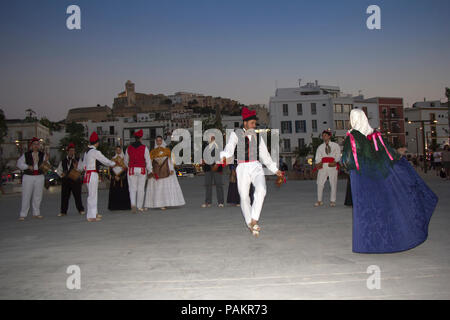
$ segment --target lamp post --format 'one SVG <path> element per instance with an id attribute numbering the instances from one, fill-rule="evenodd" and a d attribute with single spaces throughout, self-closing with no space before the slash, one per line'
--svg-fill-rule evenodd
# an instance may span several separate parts
<path id="1" fill-rule="evenodd" d="M 424 167 L 424 173 L 427 173 L 427 163 L 425 141 L 425 123 L 431 124 L 439 122 L 436 120 L 411 120 L 407 122 L 409 123 L 408 124 L 416 123 L 420 123 L 421 124 L 422 136 L 423 151 Z M 416 130 L 416 134 L 417 136 L 417 132 Z"/>

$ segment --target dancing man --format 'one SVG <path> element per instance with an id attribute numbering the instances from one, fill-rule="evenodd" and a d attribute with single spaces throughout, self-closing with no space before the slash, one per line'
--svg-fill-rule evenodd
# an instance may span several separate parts
<path id="1" fill-rule="evenodd" d="M 59 164 L 57 169 L 57 173 L 61 178 L 61 210 L 58 215 L 59 217 L 66 216 L 68 208 L 69 200 L 71 193 L 73 194 L 78 212 L 82 215 L 85 215 L 85 210 L 81 198 L 81 192 L 82 184 L 81 175 L 75 180 L 73 180 L 68 176 L 72 169 L 77 169 L 78 165 L 79 157 L 76 156 L 75 151 L 75 144 L 70 143 L 67 147 L 67 155 L 62 160 Z"/>
<path id="2" fill-rule="evenodd" d="M 79 161 L 78 169 L 81 169 L 85 171 L 84 181 L 83 182 L 87 184 L 88 189 L 87 206 L 87 220 L 91 222 L 101 221 L 101 215 L 98 215 L 97 201 L 98 199 L 98 190 L 99 174 L 98 174 L 100 163 L 106 166 L 112 167 L 116 165 L 115 162 L 108 159 L 97 149 L 99 145 L 99 139 L 97 133 L 94 131 L 90 136 L 88 148 L 83 157 L 82 161 Z"/>
<path id="3" fill-rule="evenodd" d="M 23 170 L 22 189 L 22 205 L 20 213 L 19 221 L 24 221 L 28 214 L 30 207 L 30 200 L 34 218 L 42 219 L 43 217 L 40 213 L 40 204 L 42 199 L 44 183 L 45 178 L 44 177 L 45 172 L 42 172 L 41 167 L 43 163 L 48 161 L 48 154 L 44 154 L 44 152 L 40 151 L 40 140 L 34 136 L 31 141 L 30 150 L 24 153 L 17 161 L 17 167 L 21 170 Z"/>
<path id="4" fill-rule="evenodd" d="M 241 209 L 247 226 L 255 237 L 259 236 L 260 228 L 258 223 L 264 200 L 266 193 L 266 185 L 263 167 L 260 161 L 272 172 L 279 176 L 283 176 L 283 172 L 278 169 L 276 164 L 272 159 L 268 151 L 264 141 L 255 130 L 257 121 L 256 112 L 243 107 L 242 112 L 243 126 L 245 146 L 245 159 L 238 159 L 238 164 L 236 170 L 237 180 Z M 234 155 L 234 151 L 239 141 L 237 134 L 232 132 L 224 149 L 220 154 L 223 164 L 232 163 L 232 159 Z M 250 203 L 250 186 L 252 183 L 255 187 L 253 204 Z"/>
<path id="5" fill-rule="evenodd" d="M 330 130 L 324 130 L 322 134 L 323 143 L 317 148 L 315 159 L 316 166 L 314 170 L 318 170 L 317 179 L 317 189 L 318 201 L 313 205 L 316 207 L 323 205 L 322 199 L 324 186 L 328 177 L 331 189 L 330 202 L 330 206 L 333 207 L 336 205 L 336 196 L 337 186 L 339 167 L 338 162 L 340 161 L 341 155 L 340 147 L 337 143 L 330 141 L 332 134 Z"/>
<path id="6" fill-rule="evenodd" d="M 133 213 L 136 213 L 136 207 L 140 213 L 144 210 L 145 185 L 147 177 L 146 169 L 150 174 L 151 170 L 151 163 L 149 150 L 146 146 L 142 144 L 143 131 L 142 129 L 134 133 L 135 142 L 127 147 L 125 158 L 125 163 L 128 168 L 128 179 L 129 189 L 131 208 Z"/>

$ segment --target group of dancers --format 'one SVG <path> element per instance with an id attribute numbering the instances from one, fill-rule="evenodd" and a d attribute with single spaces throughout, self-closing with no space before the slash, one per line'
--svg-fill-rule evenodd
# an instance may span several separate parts
<path id="1" fill-rule="evenodd" d="M 342 157 L 339 145 L 331 140 L 332 132 L 326 129 L 322 134 L 323 143 L 316 149 L 315 168 L 317 172 L 317 201 L 315 207 L 323 206 L 323 189 L 327 179 L 331 185 L 330 207 L 336 206 L 336 193 L 340 162 L 349 174 L 349 190 L 353 206 L 353 251 L 360 253 L 384 253 L 408 250 L 425 241 L 428 235 L 428 226 L 438 198 L 419 176 L 406 159 L 382 139 L 381 132 L 372 129 L 364 112 L 354 108 L 350 114 L 351 127 L 344 142 Z M 110 194 L 108 208 L 112 210 L 125 210 L 130 209 L 134 212 L 142 212 L 149 208 L 165 208 L 169 206 L 183 206 L 185 202 L 175 173 L 170 150 L 160 135 L 156 139 L 154 149 L 150 151 L 142 142 L 143 131 L 139 130 L 134 134 L 136 141 L 129 146 L 124 154 L 121 147 L 117 147 L 115 156 L 110 161 L 98 150 L 99 140 L 95 131 L 91 134 L 88 149 L 81 158 L 76 157 L 74 144 L 70 144 L 67 149 L 67 156 L 61 162 L 57 171 L 62 178 L 61 205 L 60 217 L 66 215 L 70 193 L 74 195 L 76 206 L 81 215 L 85 212 L 81 199 L 81 184 L 85 183 L 88 189 L 87 208 L 87 220 L 93 222 L 102 219 L 97 210 L 99 171 L 100 163 L 111 168 Z M 284 173 L 271 158 L 264 140 L 255 129 L 257 121 L 256 112 L 243 107 L 242 113 L 244 140 L 244 159 L 236 158 L 236 147 L 241 142 L 235 132 L 231 133 L 223 150 L 214 164 L 204 164 L 206 195 L 203 207 L 211 207 L 213 181 L 216 186 L 218 206 L 224 207 L 222 177 L 223 167 L 230 165 L 230 186 L 228 192 L 228 202 L 240 205 L 246 227 L 255 237 L 259 236 L 261 229 L 259 222 L 266 193 L 266 183 L 263 165 L 280 179 L 284 179 Z M 30 150 L 19 158 L 17 165 L 24 172 L 21 210 L 19 219 L 23 221 L 32 205 L 33 217 L 40 218 L 40 205 L 44 180 L 41 166 L 49 157 L 39 150 L 39 139 L 33 138 Z M 84 179 L 68 179 L 74 168 L 79 172 L 84 171 Z M 212 136 L 207 147 L 215 150 L 219 148 Z"/>

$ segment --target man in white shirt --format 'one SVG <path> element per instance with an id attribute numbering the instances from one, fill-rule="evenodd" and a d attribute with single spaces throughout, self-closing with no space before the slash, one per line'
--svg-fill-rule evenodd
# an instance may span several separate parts
<path id="1" fill-rule="evenodd" d="M 334 207 L 336 204 L 336 196 L 339 167 L 338 163 L 341 158 L 341 151 L 339 146 L 337 143 L 330 141 L 332 134 L 330 130 L 325 130 L 322 134 L 323 143 L 317 148 L 315 159 L 316 166 L 315 170 L 318 170 L 317 181 L 317 189 L 318 201 L 313 205 L 317 207 L 323 205 L 322 199 L 324 186 L 328 177 L 331 189 L 330 202 L 330 206 Z"/>
<path id="2" fill-rule="evenodd" d="M 145 184 L 147 179 L 147 175 L 151 172 L 151 163 L 149 150 L 146 146 L 142 144 L 143 131 L 142 129 L 134 133 L 135 138 L 135 142 L 128 146 L 124 159 L 125 163 L 128 168 L 128 179 L 130 199 L 132 212 L 135 213 L 137 208 L 138 212 L 144 211 Z"/>
<path id="3" fill-rule="evenodd" d="M 43 219 L 43 217 L 40 213 L 40 204 L 42 199 L 45 176 L 44 178 L 45 173 L 40 170 L 42 163 L 48 161 L 48 154 L 44 154 L 44 152 L 40 151 L 40 140 L 33 136 L 30 146 L 30 150 L 22 155 L 17 162 L 17 167 L 23 171 L 22 184 L 22 205 L 20 213 L 19 221 L 24 221 L 30 208 L 30 200 L 33 213 L 33 218 Z"/>
<path id="4" fill-rule="evenodd" d="M 243 142 L 245 143 L 245 159 L 238 159 L 238 163 L 236 171 L 238 188 L 240 199 L 241 209 L 247 226 L 254 236 L 259 236 L 260 228 L 258 223 L 264 200 L 266 193 L 266 185 L 264 171 L 261 162 L 268 167 L 269 170 L 278 176 L 284 175 L 277 167 L 276 163 L 272 159 L 262 138 L 255 132 L 257 118 L 255 111 L 251 111 L 245 107 L 242 109 L 243 127 L 245 138 Z M 234 155 L 234 151 L 239 142 L 240 142 L 236 133 L 232 132 L 224 149 L 219 155 L 222 160 L 222 164 L 231 163 Z M 254 200 L 251 206 L 250 199 L 249 191 L 252 183 L 255 189 L 254 194 Z"/>
<path id="5" fill-rule="evenodd" d="M 99 174 L 98 176 L 99 162 L 106 166 L 112 167 L 116 165 L 115 162 L 108 159 L 97 149 L 99 145 L 99 139 L 97 133 L 93 132 L 90 137 L 90 145 L 88 146 L 89 150 L 85 152 L 82 160 L 78 164 L 78 170 L 85 171 L 84 181 L 83 182 L 87 184 L 88 189 L 87 206 L 87 220 L 90 222 L 100 221 L 102 216 L 98 215 L 97 207 Z"/>

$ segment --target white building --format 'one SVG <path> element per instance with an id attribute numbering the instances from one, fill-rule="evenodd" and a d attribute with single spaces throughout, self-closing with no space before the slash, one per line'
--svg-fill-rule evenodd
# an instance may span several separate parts
<path id="1" fill-rule="evenodd" d="M 154 141 L 158 135 L 164 136 L 164 124 L 158 121 L 136 121 L 132 118 L 125 118 L 119 117 L 116 121 L 94 122 L 90 121 L 81 123 L 85 126 L 86 137 L 88 137 L 94 131 L 96 131 L 100 139 L 112 146 L 117 145 L 126 146 L 134 141 L 133 133 L 141 128 L 143 131 L 143 143 L 151 148 L 154 148 Z"/>
<path id="2" fill-rule="evenodd" d="M 4 142 L 1 146 L 2 152 L 2 158 L 6 161 L 6 165 L 11 168 L 15 168 L 17 160 L 20 157 L 22 153 L 28 151 L 28 146 L 32 138 L 35 137 L 41 139 L 42 150 L 49 153 L 50 137 L 50 132 L 49 128 L 43 125 L 39 121 L 31 122 L 26 122 L 23 120 L 6 120 L 8 130 L 8 134 L 4 138 Z"/>
<path id="3" fill-rule="evenodd" d="M 222 116 L 221 121 L 222 119 L 222 125 L 224 129 L 233 129 L 240 128 L 242 123 L 242 116 Z"/>
<path id="4" fill-rule="evenodd" d="M 409 153 L 415 154 L 423 152 L 423 143 L 422 126 L 420 122 L 413 122 L 423 120 L 424 120 L 425 138 L 425 149 L 435 146 L 443 147 L 445 144 L 449 144 L 448 119 L 448 107 L 438 100 L 432 101 L 425 101 L 414 103 L 412 107 L 404 109 L 405 115 L 405 123 L 406 145 Z"/>
<path id="5" fill-rule="evenodd" d="M 280 156 L 284 158 L 289 167 L 295 159 L 295 149 L 300 148 L 311 143 L 313 138 L 319 138 L 322 131 L 330 128 L 336 136 L 339 144 L 342 144 L 349 126 L 349 114 L 355 103 L 355 96 L 341 94 L 339 86 L 332 86 L 320 85 L 316 79 L 315 83 L 307 83 L 306 85 L 293 88 L 280 88 L 276 89 L 275 96 L 270 97 L 269 106 L 271 128 L 280 129 L 280 138 L 281 142 L 280 151 Z M 358 96 L 360 101 L 363 97 Z M 363 106 L 360 102 L 358 105 Z M 369 104 L 365 103 L 364 106 Z"/>

